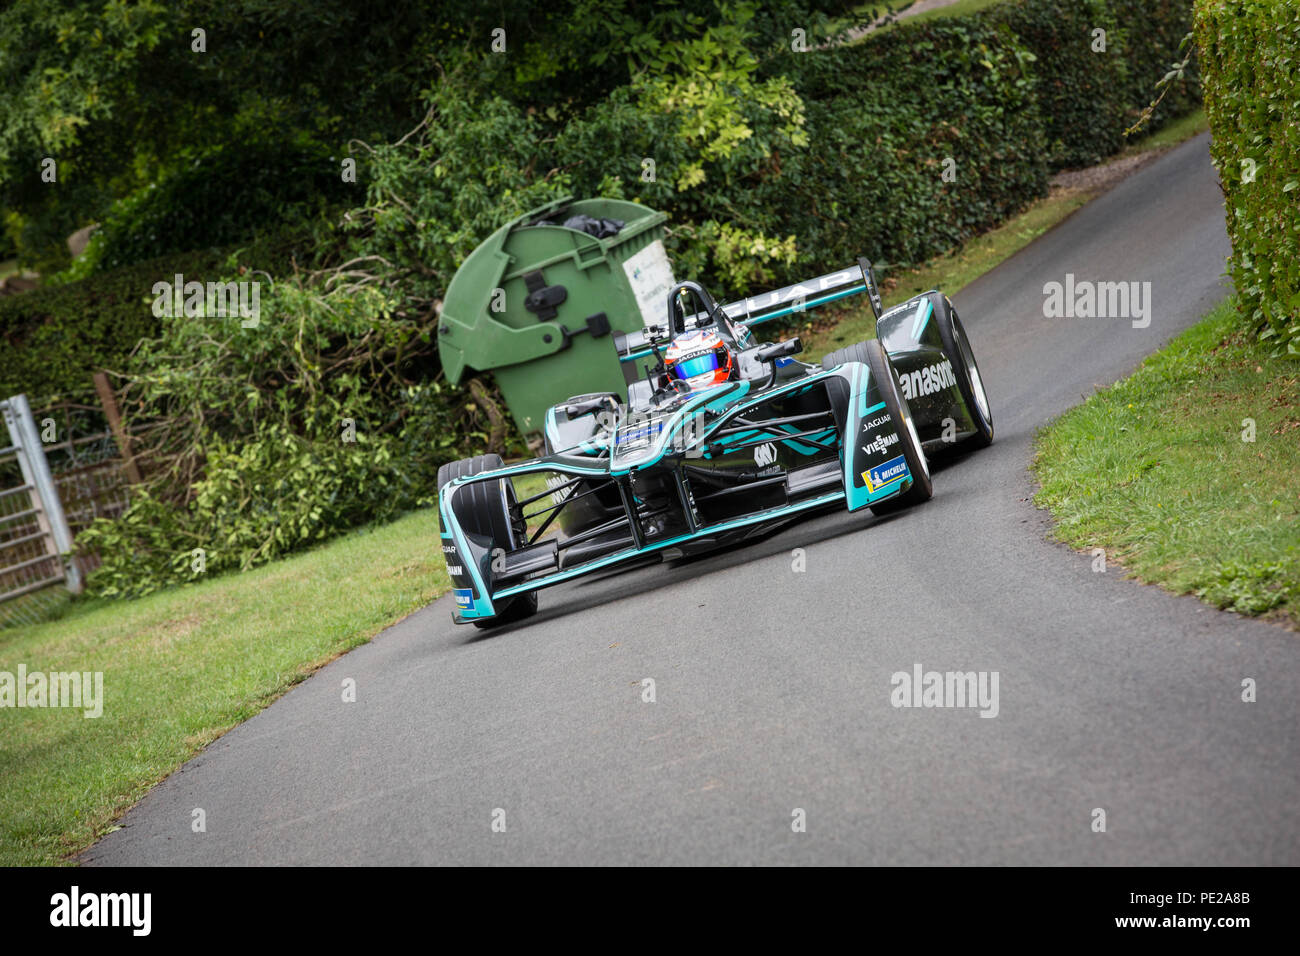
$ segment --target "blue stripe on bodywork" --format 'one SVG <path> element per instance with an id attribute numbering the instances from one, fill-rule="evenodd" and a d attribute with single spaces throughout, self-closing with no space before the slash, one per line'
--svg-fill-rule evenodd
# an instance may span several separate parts
<path id="1" fill-rule="evenodd" d="M 802 455 L 809 456 L 827 450 L 796 439 L 781 439 L 774 429 L 778 429 L 787 434 L 797 434 L 801 429 L 795 424 L 777 425 L 751 429 L 722 437 L 712 444 L 719 446 L 721 452 L 726 453 L 731 445 L 743 443 L 751 439 L 769 440 L 781 444 Z M 826 437 L 834 436 L 835 432 L 834 428 L 827 428 L 820 432 L 806 437 L 814 441 L 824 441 Z"/>

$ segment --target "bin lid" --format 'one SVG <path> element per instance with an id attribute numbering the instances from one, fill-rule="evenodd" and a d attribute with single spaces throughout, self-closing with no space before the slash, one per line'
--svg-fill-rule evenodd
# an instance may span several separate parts
<path id="1" fill-rule="evenodd" d="M 650 229 L 660 228 L 668 216 L 637 203 L 612 199 L 575 200 L 573 196 L 564 196 L 524 213 L 497 229 L 465 258 L 448 287 L 438 323 L 438 349 L 447 381 L 457 384 L 467 368 L 484 370 L 521 363 L 558 352 L 567 345 L 558 325 L 523 311 L 523 295 L 515 294 L 506 303 L 493 302 L 508 281 L 520 280 L 525 274 L 575 257 L 587 267 L 594 261 L 621 262 L 619 247 Z M 619 219 L 625 224 L 616 234 L 601 238 L 562 225 L 560 220 L 576 215 Z M 619 269 L 584 272 L 590 283 L 623 281 Z"/>

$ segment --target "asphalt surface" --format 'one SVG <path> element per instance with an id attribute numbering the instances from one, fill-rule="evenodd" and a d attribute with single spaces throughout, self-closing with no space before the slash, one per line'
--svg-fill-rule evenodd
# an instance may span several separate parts
<path id="1" fill-rule="evenodd" d="M 1091 568 L 1092 558 L 1047 541 L 1048 519 L 1032 505 L 1028 463 L 1034 430 L 1098 386 L 1115 380 L 1221 299 L 1227 242 L 1220 194 L 1203 135 L 1163 156 L 955 297 L 986 380 L 998 430 L 995 445 L 936 472 L 933 501 L 885 520 L 839 512 L 808 519 L 746 548 L 675 566 L 659 566 L 543 591 L 537 619 L 490 636 L 451 624 L 449 599 L 439 601 L 332 664 L 210 747 L 148 795 L 85 859 L 96 864 L 793 863 L 936 864 L 1294 864 L 1300 862 L 1300 636 Z M 1076 279 L 1151 281 L 1155 311 L 1145 330 L 1123 319 L 1044 319 L 1043 284 Z M 923 670 L 998 672 L 997 717 L 966 708 L 894 708 L 891 674 Z M 1242 679 L 1257 680 L 1258 702 L 1241 701 Z M 191 832 L 193 809 L 205 809 L 207 832 Z M 341 701 L 344 679 L 356 680 L 357 702 Z M 655 702 L 643 702 L 643 678 L 654 679 Z M 794 810 L 804 810 L 807 832 L 793 832 Z M 505 833 L 492 831 L 494 810 L 504 810 Z M 1095 808 L 1105 810 L 1106 832 L 1094 832 Z M 798 547 L 807 569 L 791 568 Z"/>

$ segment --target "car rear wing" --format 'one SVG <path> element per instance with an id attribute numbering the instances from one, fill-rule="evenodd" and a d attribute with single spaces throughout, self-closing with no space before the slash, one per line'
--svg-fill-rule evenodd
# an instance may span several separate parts
<path id="1" fill-rule="evenodd" d="M 783 288 L 724 304 L 721 308 L 732 321 L 750 326 L 800 312 L 866 291 L 874 316 L 878 319 L 884 310 L 871 262 L 860 256 L 857 263 L 844 269 L 802 281 Z M 651 355 L 650 338 L 662 336 L 664 329 L 648 327 L 631 333 L 614 333 L 614 340 L 621 363 L 631 363 Z M 708 318 L 704 312 L 686 317 L 686 328 L 691 328 Z"/>

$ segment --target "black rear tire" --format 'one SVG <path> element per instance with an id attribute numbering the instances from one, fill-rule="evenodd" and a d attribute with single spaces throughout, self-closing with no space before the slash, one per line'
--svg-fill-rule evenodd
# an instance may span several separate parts
<path id="1" fill-rule="evenodd" d="M 821 360 L 822 367 L 827 370 L 849 362 L 868 363 L 867 341 L 862 341 L 827 354 Z"/>
<path id="2" fill-rule="evenodd" d="M 515 501 L 513 483 L 504 477 L 497 482 L 475 482 L 463 494 L 468 494 L 470 503 L 469 518 L 461 524 L 467 532 L 488 537 L 506 550 L 514 550 L 526 540 L 526 526 L 523 521 L 512 517 L 513 506 Z M 497 607 L 497 615 L 483 620 L 471 619 L 471 623 L 480 628 L 488 628 L 524 619 L 536 613 L 538 605 L 537 591 L 518 595 Z M 440 491 L 448 483 L 456 479 L 503 467 L 504 463 L 498 454 L 488 454 L 444 464 L 438 469 L 437 482 Z"/>

